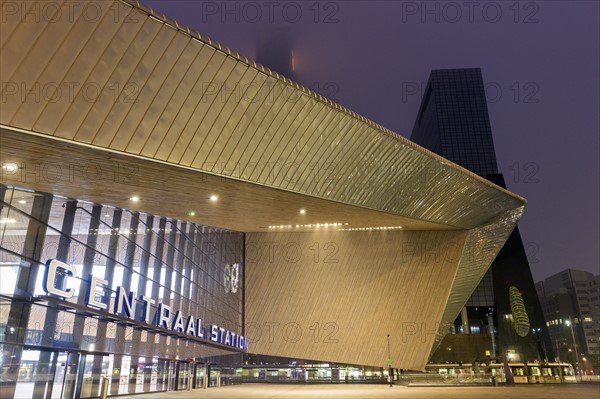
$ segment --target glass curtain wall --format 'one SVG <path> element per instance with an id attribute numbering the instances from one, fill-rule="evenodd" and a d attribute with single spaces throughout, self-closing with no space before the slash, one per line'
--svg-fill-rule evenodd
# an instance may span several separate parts
<path id="1" fill-rule="evenodd" d="M 241 354 L 210 346 L 193 339 L 158 332 L 149 324 L 121 319 L 106 311 L 89 312 L 84 299 L 90 274 L 103 279 L 109 283 L 99 299 L 113 309 L 117 287 L 122 286 L 128 291 L 154 299 L 149 315 L 154 315 L 160 302 L 189 315 L 202 318 L 203 325 L 215 324 L 228 330 L 242 334 L 243 284 L 234 293 L 231 287 L 231 265 L 237 265 L 239 282 L 243 279 L 243 234 L 193 223 L 4 186 L 0 188 L 0 398 L 66 398 L 99 396 L 101 377 L 108 377 L 110 395 L 183 389 L 202 385 L 194 380 L 197 368 L 207 367 L 212 363 L 241 364 Z M 57 276 L 57 284 L 75 294 L 67 300 L 57 300 L 47 296 L 42 284 L 47 261 L 54 258 L 76 268 L 75 276 Z M 139 304 L 134 311 L 143 312 Z"/>

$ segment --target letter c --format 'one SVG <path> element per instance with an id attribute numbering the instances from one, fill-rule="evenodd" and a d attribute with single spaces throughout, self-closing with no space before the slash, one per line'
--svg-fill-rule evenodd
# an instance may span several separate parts
<path id="1" fill-rule="evenodd" d="M 50 259 L 52 260 L 47 261 L 47 266 L 42 284 L 45 291 L 50 294 L 62 297 L 66 299 L 73 297 L 75 291 L 71 288 L 64 290 L 55 286 L 56 274 L 59 269 L 69 276 L 76 276 L 76 268 L 73 266 L 59 261 L 55 259 Z"/>

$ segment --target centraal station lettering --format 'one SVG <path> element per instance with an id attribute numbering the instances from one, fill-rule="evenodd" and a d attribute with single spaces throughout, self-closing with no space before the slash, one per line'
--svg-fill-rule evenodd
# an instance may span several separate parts
<path id="1" fill-rule="evenodd" d="M 163 303 L 159 303 L 154 299 L 142 295 L 136 296 L 134 291 L 127 291 L 122 285 L 116 288 L 114 306 L 110 310 L 108 304 L 100 300 L 104 293 L 104 287 L 108 287 L 108 281 L 90 274 L 85 294 L 85 302 L 86 306 L 136 320 L 147 324 L 154 325 L 173 331 L 200 338 L 239 349 L 248 351 L 248 339 L 241 335 L 213 324 L 204 326 L 201 318 L 193 315 L 185 315 L 179 310 L 175 310 Z M 76 267 L 54 259 L 47 260 L 45 275 L 43 281 L 43 289 L 47 294 L 66 299 L 73 297 L 75 292 L 72 288 L 64 289 L 65 283 L 57 284 L 57 276 L 74 277 L 77 273 Z M 157 309 L 151 317 L 151 310 L 153 304 L 157 304 Z M 136 306 L 140 307 L 140 311 L 136 311 Z"/>

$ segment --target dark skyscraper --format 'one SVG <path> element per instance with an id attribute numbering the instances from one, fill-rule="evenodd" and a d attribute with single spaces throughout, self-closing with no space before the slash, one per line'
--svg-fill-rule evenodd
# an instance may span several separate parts
<path id="1" fill-rule="evenodd" d="M 280 28 L 267 29 L 259 30 L 257 35 L 256 60 L 259 64 L 263 65 L 280 74 L 290 79 L 294 79 L 294 74 L 292 38 L 290 29 Z"/>
<path id="2" fill-rule="evenodd" d="M 496 159 L 483 82 L 480 69 L 433 70 L 431 74 L 413 131 L 411 136 L 411 140 L 483 177 L 498 173 Z"/>
<path id="3" fill-rule="evenodd" d="M 437 351 L 432 356 L 433 361 L 471 361 L 485 356 L 485 351 L 517 361 L 553 359 L 553 350 L 547 334 L 547 329 L 519 231 L 516 227 L 486 274 L 467 302 L 452 331 L 459 334 L 450 334 L 445 337 Z M 412 133 L 411 140 L 506 189 L 503 176 L 498 171 L 481 70 L 477 68 L 464 69 L 432 70 Z M 529 321 L 529 332 L 523 337 L 517 334 L 509 291 L 513 285 L 521 294 Z"/>

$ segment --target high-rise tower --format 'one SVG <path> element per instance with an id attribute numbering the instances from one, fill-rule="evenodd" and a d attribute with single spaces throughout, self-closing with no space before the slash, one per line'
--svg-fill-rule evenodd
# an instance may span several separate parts
<path id="1" fill-rule="evenodd" d="M 431 357 L 432 361 L 472 361 L 476 358 L 484 357 L 487 350 L 498 356 L 506 356 L 515 361 L 526 361 L 552 359 L 554 355 L 522 240 L 516 227 L 486 274 L 465 305 L 463 310 L 454 323 L 453 333 L 446 336 Z M 411 140 L 504 188 L 506 184 L 497 164 L 482 75 L 479 68 L 432 70 L 412 133 Z M 521 293 L 529 321 L 529 332 L 523 337 L 518 334 L 511 308 L 509 289 L 514 286 Z"/>

